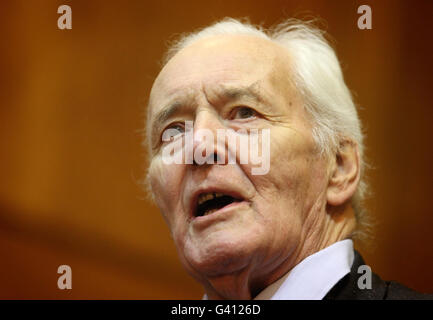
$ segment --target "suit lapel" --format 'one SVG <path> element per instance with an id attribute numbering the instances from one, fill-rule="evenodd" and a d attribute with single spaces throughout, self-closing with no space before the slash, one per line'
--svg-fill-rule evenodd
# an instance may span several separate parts
<path id="1" fill-rule="evenodd" d="M 382 300 L 386 298 L 387 284 L 376 274 L 372 273 L 372 289 L 360 289 L 358 286 L 358 280 L 362 275 L 362 273 L 358 273 L 358 268 L 362 265 L 366 265 L 360 254 L 355 249 L 354 254 L 354 261 L 350 273 L 341 279 L 328 293 L 324 298 L 324 300 Z"/>

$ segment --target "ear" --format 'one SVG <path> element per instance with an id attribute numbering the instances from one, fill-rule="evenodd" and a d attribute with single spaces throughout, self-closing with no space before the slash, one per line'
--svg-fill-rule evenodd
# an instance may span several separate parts
<path id="1" fill-rule="evenodd" d="M 327 201 L 329 205 L 338 206 L 345 203 L 347 201 L 353 196 L 358 186 L 360 177 L 360 161 L 358 148 L 357 144 L 349 140 L 345 140 L 340 143 L 340 147 L 334 159 L 331 159 L 331 167 L 327 192 Z"/>

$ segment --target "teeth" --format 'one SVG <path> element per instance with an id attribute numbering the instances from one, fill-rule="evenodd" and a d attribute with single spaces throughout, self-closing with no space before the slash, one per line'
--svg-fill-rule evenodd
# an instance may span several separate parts
<path id="1" fill-rule="evenodd" d="M 198 203 L 199 205 L 205 202 L 206 201 L 207 201 L 214 198 L 213 195 L 213 193 L 205 193 L 207 194 L 203 194 L 199 196 Z"/>
<path id="2" fill-rule="evenodd" d="M 222 193 L 204 193 L 206 194 L 201 194 L 198 199 L 198 206 L 206 201 L 211 200 L 211 199 L 221 197 L 225 195 Z"/>
<path id="3" fill-rule="evenodd" d="M 211 214 L 219 209 L 213 209 L 206 211 L 204 214 L 204 216 Z"/>

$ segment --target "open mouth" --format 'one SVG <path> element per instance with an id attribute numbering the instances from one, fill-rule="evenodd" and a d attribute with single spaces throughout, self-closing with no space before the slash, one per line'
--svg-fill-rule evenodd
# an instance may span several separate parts
<path id="1" fill-rule="evenodd" d="M 197 204 L 195 212 L 195 217 L 205 216 L 213 213 L 235 202 L 241 202 L 242 200 L 233 197 L 229 195 L 218 192 L 206 192 L 208 193 L 203 193 L 198 196 Z"/>

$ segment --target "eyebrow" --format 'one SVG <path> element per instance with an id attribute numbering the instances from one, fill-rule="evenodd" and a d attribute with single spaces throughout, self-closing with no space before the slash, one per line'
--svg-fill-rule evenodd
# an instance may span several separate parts
<path id="1" fill-rule="evenodd" d="M 263 102 L 263 99 L 257 89 L 257 82 L 251 85 L 246 87 L 236 88 L 225 88 L 222 93 L 223 96 L 229 99 L 233 100 L 245 97 L 251 98 L 259 102 Z"/>
<path id="2" fill-rule="evenodd" d="M 248 86 L 242 87 L 225 88 L 221 93 L 224 98 L 231 100 L 235 100 L 243 98 L 248 98 L 253 100 L 261 105 L 263 109 L 262 111 L 270 113 L 271 111 L 270 107 L 271 105 L 270 101 L 268 100 L 268 96 L 261 90 L 259 84 L 260 84 L 260 80 Z"/>
<path id="3" fill-rule="evenodd" d="M 234 100 L 246 97 L 254 100 L 258 102 L 263 103 L 263 98 L 260 93 L 257 89 L 258 85 L 258 81 L 248 86 L 242 87 L 232 87 L 224 88 L 216 95 L 229 100 Z M 173 116 L 177 114 L 184 108 L 185 104 L 179 101 L 174 102 L 169 104 L 165 107 L 156 115 L 155 120 L 152 126 L 152 132 L 151 136 L 156 135 L 157 131 L 162 125 L 165 122 Z"/>
<path id="4" fill-rule="evenodd" d="M 175 102 L 168 105 L 168 106 L 163 108 L 157 115 L 155 121 L 156 125 L 158 126 L 163 123 L 168 119 L 174 115 L 174 114 L 178 113 L 182 106 L 182 103 L 178 102 Z"/>

